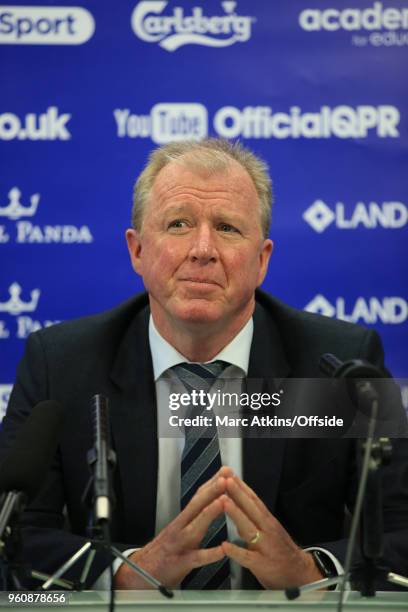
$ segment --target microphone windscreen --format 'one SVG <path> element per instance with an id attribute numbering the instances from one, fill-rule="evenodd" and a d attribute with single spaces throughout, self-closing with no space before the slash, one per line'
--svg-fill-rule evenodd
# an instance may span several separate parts
<path id="1" fill-rule="evenodd" d="M 97 447 L 100 444 L 108 441 L 109 437 L 109 415 L 108 400 L 103 394 L 95 394 L 91 400 L 91 415 L 93 426 L 93 430 L 94 440 Z"/>
<path id="2" fill-rule="evenodd" d="M 10 450 L 0 465 L 0 491 L 10 491 L 15 490 L 25 492 L 29 499 L 35 496 L 39 489 L 55 455 L 59 441 L 63 419 L 63 408 L 59 403 L 51 400 L 41 402 L 35 406 L 30 414 L 18 431 L 14 442 Z"/>

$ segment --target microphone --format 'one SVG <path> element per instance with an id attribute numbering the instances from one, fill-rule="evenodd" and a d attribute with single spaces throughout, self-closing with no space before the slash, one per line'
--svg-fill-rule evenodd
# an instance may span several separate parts
<path id="1" fill-rule="evenodd" d="M 384 370 L 375 366 L 367 361 L 358 359 L 354 359 L 343 362 L 334 355 L 330 353 L 326 353 L 321 356 L 319 363 L 320 370 L 327 376 L 333 378 L 356 378 L 360 379 L 369 378 L 386 378 L 387 376 Z"/>
<path id="2" fill-rule="evenodd" d="M 105 396 L 98 394 L 92 397 L 91 404 L 91 409 L 93 426 L 94 448 L 89 451 L 88 458 L 89 464 L 93 466 L 94 496 L 94 511 L 96 523 L 106 522 L 110 520 L 111 512 L 111 502 L 113 502 L 113 493 L 111 489 L 110 476 L 110 469 L 114 467 L 116 462 L 115 452 L 110 448 L 109 429 L 109 413 L 108 400 Z"/>
<path id="3" fill-rule="evenodd" d="M 114 501 L 113 487 L 111 485 L 111 474 L 116 462 L 116 455 L 110 445 L 109 426 L 109 414 L 108 399 L 99 393 L 91 398 L 91 414 L 94 445 L 87 453 L 88 464 L 91 469 L 91 475 L 83 495 L 83 500 L 90 508 L 93 504 L 93 515 L 89 527 L 90 539 L 78 550 L 51 576 L 44 583 L 42 587 L 45 591 L 53 584 L 57 584 L 62 575 L 86 554 L 86 558 L 83 570 L 77 588 L 81 589 L 85 586 L 96 552 L 103 549 L 130 567 L 147 582 L 152 585 L 167 597 L 172 597 L 173 593 L 147 572 L 127 557 L 111 543 L 109 528 L 109 522 L 111 515 L 111 505 Z M 113 581 L 111 581 L 111 591 L 113 588 Z"/>
<path id="4" fill-rule="evenodd" d="M 376 418 L 378 422 L 387 423 L 386 428 L 381 430 L 381 436 L 404 436 L 408 433 L 406 417 L 402 408 L 400 389 L 385 369 L 376 366 L 367 361 L 359 359 L 354 359 L 343 362 L 330 352 L 321 356 L 319 363 L 320 370 L 327 376 L 338 381 L 338 391 L 346 394 L 355 408 L 363 414 L 370 417 L 373 401 L 378 401 L 378 411 Z M 365 431 L 361 435 L 365 437 Z"/>
<path id="5" fill-rule="evenodd" d="M 35 406 L 30 414 L 17 432 L 16 438 L 10 450 L 0 465 L 0 492 L 18 491 L 24 493 L 30 501 L 36 495 L 42 484 L 44 478 L 57 449 L 63 418 L 63 408 L 57 401 L 42 401 Z"/>
<path id="6" fill-rule="evenodd" d="M 375 449 L 374 437 L 375 427 L 378 416 L 379 394 L 370 379 L 387 378 L 385 371 L 364 360 L 354 359 L 343 362 L 331 353 L 325 353 L 320 357 L 319 368 L 327 377 L 335 379 L 337 386 L 344 380 L 348 393 L 353 404 L 358 406 L 369 418 L 365 443 L 359 442 L 359 450 L 358 461 L 360 457 L 360 451 L 364 450 L 364 454 L 347 547 L 343 574 L 331 579 L 318 581 L 296 588 L 286 589 L 286 598 L 295 599 L 303 592 L 326 587 L 332 584 L 341 583 L 339 606 L 338 610 L 342 609 L 346 580 L 350 575 L 358 527 L 362 511 L 364 512 L 364 518 L 374 518 L 368 526 L 363 523 L 362 527 L 363 539 L 362 547 L 371 563 L 367 563 L 363 589 L 358 589 L 366 596 L 375 594 L 374 586 L 374 578 L 377 574 L 376 562 L 382 551 L 382 510 L 381 491 L 378 473 L 378 468 L 386 453 L 390 453 L 390 449 L 386 447 L 387 437 L 382 441 L 385 445 Z M 367 488 L 370 493 L 367 497 Z"/>
<path id="7" fill-rule="evenodd" d="M 377 379 L 386 378 L 386 373 L 369 362 L 357 359 L 343 362 L 332 354 L 323 354 L 318 365 L 326 375 L 333 378 L 346 380 L 352 401 L 365 415 L 369 416 L 365 442 L 359 441 L 358 448 L 357 461 L 360 465 L 360 477 L 344 565 L 344 575 L 341 585 L 340 601 L 342 602 L 345 589 L 345 581 L 351 570 L 359 523 L 360 523 L 362 562 L 352 571 L 352 577 L 358 581 L 360 593 L 364 596 L 375 596 L 375 579 L 380 577 L 384 572 L 377 564 L 383 553 L 383 530 L 382 487 L 380 467 L 391 460 L 392 446 L 382 424 L 380 428 L 381 435 L 375 431 L 379 421 L 392 417 L 398 426 L 399 409 L 398 394 L 395 395 L 392 381 L 385 380 L 386 387 Z M 382 407 L 382 413 L 378 410 Z"/>

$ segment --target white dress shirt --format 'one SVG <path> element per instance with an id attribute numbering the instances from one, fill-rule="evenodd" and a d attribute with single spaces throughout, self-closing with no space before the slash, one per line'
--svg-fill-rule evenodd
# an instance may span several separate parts
<path id="1" fill-rule="evenodd" d="M 180 510 L 181 459 L 184 445 L 184 438 L 180 435 L 172 437 L 161 437 L 159 430 L 158 447 L 158 475 L 156 517 L 156 535 L 179 514 Z M 168 397 L 179 382 L 170 368 L 188 360 L 163 338 L 156 329 L 152 317 L 150 317 L 149 328 L 149 340 L 152 357 L 154 378 L 156 385 L 156 390 L 158 417 L 156 422 L 168 421 Z M 219 378 L 227 380 L 242 381 L 247 376 L 250 351 L 253 334 L 253 322 L 252 317 L 234 339 L 215 356 L 211 361 L 220 360 L 232 364 L 224 370 Z M 242 447 L 241 438 L 225 437 L 220 437 L 219 440 L 222 465 L 230 466 L 234 473 L 242 479 Z M 241 575 L 241 567 L 233 562 L 231 566 L 232 575 L 231 584 L 232 588 L 239 588 Z M 229 540 L 233 541 L 239 539 L 235 524 L 227 516 L 227 527 Z"/>

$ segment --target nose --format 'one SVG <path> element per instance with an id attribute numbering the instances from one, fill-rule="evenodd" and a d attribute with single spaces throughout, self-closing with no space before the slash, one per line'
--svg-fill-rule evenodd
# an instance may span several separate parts
<path id="1" fill-rule="evenodd" d="M 218 254 L 213 234 L 212 228 L 207 224 L 202 224 L 197 227 L 197 231 L 194 232 L 193 243 L 190 250 L 189 256 L 191 261 L 196 263 L 205 264 L 213 261 L 214 262 L 218 260 Z"/>

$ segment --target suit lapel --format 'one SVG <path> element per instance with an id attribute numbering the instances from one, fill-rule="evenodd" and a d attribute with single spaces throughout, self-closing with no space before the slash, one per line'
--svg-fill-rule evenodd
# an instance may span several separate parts
<path id="1" fill-rule="evenodd" d="M 149 309 L 147 306 L 137 313 L 122 340 L 110 375 L 118 390 L 112 400 L 111 419 L 114 444 L 116 449 L 118 469 L 123 505 L 121 509 L 124 517 L 124 526 L 120 525 L 119 529 L 128 542 L 133 542 L 138 545 L 146 543 L 154 534 L 155 527 L 158 459 L 157 440 L 157 418 L 155 388 L 148 334 Z"/>
<path id="2" fill-rule="evenodd" d="M 280 381 L 289 375 L 290 369 L 283 349 L 279 331 L 270 314 L 261 306 L 257 303 L 254 315 L 254 333 L 251 347 L 247 385 L 248 392 L 266 392 L 270 394 L 280 391 Z M 281 473 L 283 456 L 285 447 L 285 440 L 279 437 L 271 438 L 268 434 L 267 437 L 257 438 L 244 437 L 243 442 L 243 474 L 245 482 L 259 495 L 271 512 L 273 512 Z M 257 414 L 251 410 L 252 416 Z"/>

